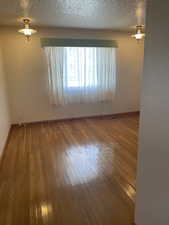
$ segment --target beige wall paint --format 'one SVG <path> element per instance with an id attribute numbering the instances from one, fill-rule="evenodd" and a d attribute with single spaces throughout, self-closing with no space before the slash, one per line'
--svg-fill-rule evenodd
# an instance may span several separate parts
<path id="1" fill-rule="evenodd" d="M 9 112 L 8 101 L 6 83 L 6 78 L 5 76 L 3 62 L 1 48 L 1 41 L 0 44 L 0 156 L 1 156 L 8 134 L 10 126 Z"/>
<path id="2" fill-rule="evenodd" d="M 12 123 L 58 119 L 83 116 L 96 115 L 135 111 L 139 109 L 139 102 L 140 80 L 142 67 L 143 49 L 143 42 L 139 44 L 126 33 L 114 33 L 111 31 L 100 31 L 69 29 L 40 29 L 37 35 L 33 36 L 31 42 L 27 43 L 26 44 L 24 36 L 18 34 L 16 28 L 3 28 L 1 31 L 3 39 L 5 62 L 8 78 L 9 92 L 11 104 Z M 50 105 L 47 93 L 47 67 L 43 50 L 40 45 L 40 37 L 78 38 L 110 39 L 118 40 L 119 47 L 117 50 L 117 85 L 116 96 L 113 102 L 108 104 L 104 103 L 74 105 L 62 107 L 57 107 Z"/>
<path id="3" fill-rule="evenodd" d="M 168 177 L 169 173 L 169 28 L 169 1 L 165 1 L 153 0 L 148 3 L 146 30 L 145 52 L 143 79 L 142 89 L 140 135 L 140 148 L 138 162 L 137 194 L 136 209 L 136 225 L 169 225 L 169 181 Z"/>

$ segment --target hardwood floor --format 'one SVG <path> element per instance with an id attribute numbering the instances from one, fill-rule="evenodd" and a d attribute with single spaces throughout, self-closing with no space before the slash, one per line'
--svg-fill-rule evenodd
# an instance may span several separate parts
<path id="1" fill-rule="evenodd" d="M 138 115 L 113 119 L 106 117 L 102 119 L 97 118 L 87 119 L 81 119 L 72 121 L 32 124 L 22 127 L 13 127 L 9 142 L 4 154 L 0 169 L 0 225 L 129 225 L 133 224 L 135 191 L 138 126 Z"/>

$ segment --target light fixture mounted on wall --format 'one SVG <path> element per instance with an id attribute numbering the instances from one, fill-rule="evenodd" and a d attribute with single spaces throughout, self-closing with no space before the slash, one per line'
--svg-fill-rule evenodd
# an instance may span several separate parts
<path id="1" fill-rule="evenodd" d="M 24 20 L 23 18 L 24 28 L 19 30 L 18 31 L 18 32 L 24 34 L 26 37 L 27 41 L 31 41 L 30 40 L 31 35 L 37 32 L 37 30 L 30 28 L 30 19 L 26 18 Z"/>
<path id="2" fill-rule="evenodd" d="M 144 25 L 137 25 L 136 28 L 136 32 L 133 36 L 132 34 L 132 37 L 136 38 L 137 42 L 138 41 L 144 38 L 145 37 L 145 33 L 143 31 Z"/>

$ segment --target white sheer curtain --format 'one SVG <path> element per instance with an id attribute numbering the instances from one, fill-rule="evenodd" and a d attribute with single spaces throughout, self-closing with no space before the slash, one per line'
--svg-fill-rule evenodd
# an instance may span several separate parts
<path id="1" fill-rule="evenodd" d="M 47 57 L 49 78 L 49 92 L 51 103 L 57 105 L 62 105 L 74 103 L 84 103 L 97 102 L 112 101 L 115 92 L 116 82 L 116 48 L 75 47 L 45 47 L 45 53 Z"/>

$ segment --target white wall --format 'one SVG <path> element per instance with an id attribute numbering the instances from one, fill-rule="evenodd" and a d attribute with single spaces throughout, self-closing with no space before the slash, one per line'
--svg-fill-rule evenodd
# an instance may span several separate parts
<path id="1" fill-rule="evenodd" d="M 0 44 L 0 157 L 4 148 L 5 144 L 8 134 L 10 126 L 9 112 L 8 101 L 6 90 L 5 74 L 4 71 L 2 55 L 1 50 L 1 41 Z"/>
<path id="2" fill-rule="evenodd" d="M 69 29 L 39 29 L 38 35 L 34 35 L 30 43 L 26 43 L 24 36 L 18 34 L 16 28 L 5 28 L 0 30 L 3 37 L 5 61 L 8 77 L 9 91 L 11 102 L 12 123 L 46 120 L 93 115 L 109 114 L 122 112 L 137 111 L 139 108 L 139 92 L 140 76 L 142 67 L 143 49 L 143 43 L 139 44 L 126 33 L 113 33 L 110 31 L 97 31 Z M 86 38 L 109 39 L 114 39 L 118 41 L 119 47 L 117 51 L 118 72 L 117 75 L 117 87 L 116 96 L 112 104 L 85 104 L 60 107 L 50 106 L 46 90 L 47 68 L 43 50 L 40 45 L 40 41 L 39 37 L 49 37 L 72 38 Z"/>
<path id="3" fill-rule="evenodd" d="M 137 225 L 169 225 L 169 2 L 165 1 L 153 0 L 148 3 L 146 36 L 145 47 L 145 58 L 143 78 L 141 113 L 140 147 L 139 158 L 139 163 L 137 183 L 136 220 Z"/>

